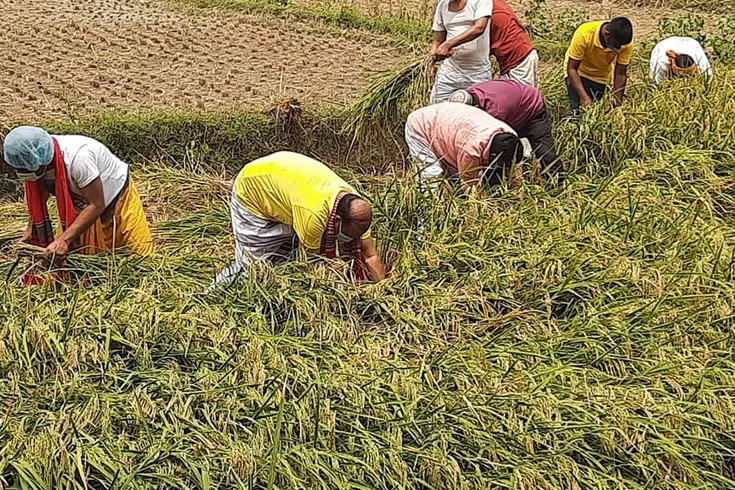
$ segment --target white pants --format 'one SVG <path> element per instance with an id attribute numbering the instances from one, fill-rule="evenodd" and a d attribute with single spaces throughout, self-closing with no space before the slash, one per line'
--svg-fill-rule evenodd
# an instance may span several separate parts
<path id="1" fill-rule="evenodd" d="M 520 64 L 505 74 L 500 76 L 499 79 L 508 80 L 513 80 L 528 85 L 536 87 L 538 86 L 538 69 L 539 59 L 538 52 L 534 49 L 529 54 Z"/>
<path id="2" fill-rule="evenodd" d="M 435 83 L 432 89 L 430 103 L 435 104 L 448 101 L 452 94 L 456 91 L 462 89 L 466 89 L 472 86 L 492 79 L 492 75 L 490 69 L 485 70 L 478 72 L 470 73 L 457 71 L 452 68 L 445 68 L 446 65 L 442 64 L 438 69 Z"/>
<path id="3" fill-rule="evenodd" d="M 291 226 L 262 218 L 253 213 L 240 203 L 233 188 L 230 206 L 232 225 L 236 243 L 235 252 L 235 261 L 218 274 L 213 284 L 208 287 L 207 292 L 212 290 L 217 284 L 228 284 L 234 281 L 240 274 L 247 273 L 252 260 L 268 260 L 277 262 L 291 257 L 298 248 L 298 241 L 296 233 Z"/>
<path id="4" fill-rule="evenodd" d="M 410 155 L 417 163 L 417 177 L 419 187 L 422 191 L 426 189 L 435 189 L 439 184 L 440 179 L 444 176 L 444 170 L 440 158 L 436 156 L 425 139 L 415 134 L 407 127 L 405 137 Z"/>

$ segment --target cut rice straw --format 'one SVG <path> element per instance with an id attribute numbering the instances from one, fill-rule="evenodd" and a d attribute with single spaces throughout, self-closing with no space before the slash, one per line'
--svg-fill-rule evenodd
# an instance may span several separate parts
<path id="1" fill-rule="evenodd" d="M 402 123 L 410 112 L 428 103 L 434 72 L 433 60 L 427 56 L 396 70 L 381 72 L 376 75 L 363 96 L 348 107 L 344 131 L 353 134 L 356 141 L 366 141 L 388 137 L 394 139 Z"/>

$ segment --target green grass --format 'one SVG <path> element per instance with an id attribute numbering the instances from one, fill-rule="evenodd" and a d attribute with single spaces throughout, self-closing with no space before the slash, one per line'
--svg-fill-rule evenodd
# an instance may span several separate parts
<path id="1" fill-rule="evenodd" d="M 171 167 L 197 168 L 200 172 L 231 173 L 242 167 L 246 162 L 268 153 L 292 147 L 340 162 L 349 167 L 354 164 L 366 172 L 383 168 L 388 164 L 386 151 L 373 145 L 362 146 L 343 135 L 344 109 L 340 107 L 323 107 L 297 114 L 292 119 L 266 111 L 205 112 L 192 110 L 169 110 L 113 111 L 71 121 L 50 120 L 36 122 L 52 133 L 69 134 L 85 134 L 100 140 L 122 159 L 144 167 L 150 165 L 156 167 L 162 162 Z M 0 191 L 9 192 L 15 185 L 14 181 L 7 178 L 0 172 Z"/>
<path id="2" fill-rule="evenodd" d="M 70 265 L 86 275 L 86 285 L 53 290 L 17 287 L 12 281 L 29 263 L 0 248 L 0 274 L 12 280 L 0 293 L 0 486 L 16 489 L 112 488 L 451 489 L 675 489 L 732 488 L 735 484 L 735 359 L 733 329 L 735 291 L 734 71 L 722 65 L 711 87 L 685 80 L 656 91 L 643 82 L 642 59 L 637 59 L 631 96 L 624 110 L 607 111 L 602 104 L 575 121 L 567 119 L 561 76 L 554 72 L 543 82 L 562 155 L 574 165 L 567 187 L 558 191 L 528 184 L 521 189 L 478 196 L 448 188 L 434 201 L 420 196 L 403 170 L 403 156 L 394 152 L 392 166 L 377 166 L 369 150 L 349 154 L 351 137 L 335 132 L 344 122 L 334 114 L 321 126 L 316 115 L 297 138 L 277 131 L 278 123 L 262 115 L 117 114 L 75 123 L 74 129 L 91 131 L 134 160 L 134 174 L 153 219 L 159 253 L 146 260 L 123 256 L 74 257 Z M 342 263 L 312 264 L 309 257 L 275 267 L 265 266 L 232 289 L 210 297 L 199 294 L 233 253 L 227 205 L 228 179 L 249 155 L 287 144 L 325 159 L 374 200 L 378 245 L 392 272 L 382 284 L 354 286 L 341 280 Z M 5 231 L 23 227 L 22 205 L 7 198 L 0 206 Z M 417 215 L 427 216 L 427 240 L 417 241 Z"/>

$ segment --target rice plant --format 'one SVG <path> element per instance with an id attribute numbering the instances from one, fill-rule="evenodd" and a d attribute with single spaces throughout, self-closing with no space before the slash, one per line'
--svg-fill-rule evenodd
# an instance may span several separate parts
<path id="1" fill-rule="evenodd" d="M 422 57 L 403 67 L 376 74 L 365 93 L 347 108 L 344 131 L 359 140 L 377 142 L 386 137 L 393 139 L 398 128 L 410 112 L 428 103 L 428 98 L 433 82 L 434 62 L 428 57 Z"/>
<path id="2" fill-rule="evenodd" d="M 731 488 L 735 486 L 735 329 L 735 218 L 733 71 L 723 67 L 711 87 L 680 80 L 657 91 L 637 82 L 625 107 L 610 111 L 603 103 L 572 121 L 564 110 L 562 80 L 549 77 L 544 84 L 563 158 L 576 164 L 565 188 L 556 191 L 526 183 L 520 190 L 481 194 L 447 186 L 435 197 L 422 196 L 400 165 L 369 176 L 370 161 L 351 161 L 349 169 L 328 158 L 341 174 L 371 195 L 376 214 L 375 235 L 391 276 L 380 284 L 353 285 L 342 280 L 339 261 L 328 265 L 311 256 L 276 266 L 263 265 L 250 277 L 213 296 L 200 293 L 234 253 L 226 201 L 234 164 L 223 170 L 209 164 L 234 151 L 222 143 L 184 160 L 152 156 L 135 161 L 134 172 L 153 224 L 159 252 L 146 260 L 121 254 L 70 258 L 68 268 L 87 273 L 83 281 L 54 287 L 18 288 L 16 278 L 32 261 L 12 247 L 0 247 L 0 275 L 8 280 L 0 293 L 0 484 L 9 489 L 153 488 L 438 489 L 674 489 Z M 17 236 L 25 224 L 22 202 L 10 197 L 0 203 L 4 237 Z M 394 125 L 400 112 L 387 106 L 401 91 L 362 105 L 374 108 Z M 426 217 L 420 240 L 415 216 Z"/>

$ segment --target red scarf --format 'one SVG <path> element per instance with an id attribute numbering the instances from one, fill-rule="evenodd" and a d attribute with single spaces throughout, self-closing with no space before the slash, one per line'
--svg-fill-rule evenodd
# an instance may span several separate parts
<path id="1" fill-rule="evenodd" d="M 337 255 L 337 242 L 336 238 L 337 232 L 337 210 L 339 203 L 346 193 L 340 193 L 335 200 L 334 206 L 329 216 L 327 226 L 321 242 L 320 253 L 328 258 L 335 258 Z M 339 246 L 340 256 L 352 256 L 352 273 L 356 281 L 362 281 L 367 279 L 367 270 L 362 252 L 360 239 L 356 238 L 350 242 L 341 242 Z"/>
<path id="2" fill-rule="evenodd" d="M 45 248 L 53 242 L 55 237 L 47 206 L 48 194 L 44 188 L 43 179 L 25 182 L 25 195 L 32 227 L 32 233 L 30 244 L 40 247 Z M 63 231 L 76 219 L 77 214 L 73 204 L 72 197 L 68 187 L 66 166 L 57 140 L 53 137 L 54 154 L 52 162 L 55 173 L 55 192 L 57 203 L 57 208 Z M 26 274 L 23 278 L 24 284 L 38 284 L 44 282 L 40 277 Z M 78 247 L 72 246 L 72 250 Z"/>

